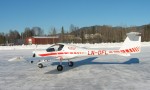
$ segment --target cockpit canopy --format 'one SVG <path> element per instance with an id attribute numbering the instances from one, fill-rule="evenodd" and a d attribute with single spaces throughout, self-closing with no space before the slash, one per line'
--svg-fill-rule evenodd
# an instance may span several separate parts
<path id="1" fill-rule="evenodd" d="M 60 44 L 57 44 L 53 45 L 46 49 L 47 52 L 60 51 L 63 49 L 64 45 Z"/>

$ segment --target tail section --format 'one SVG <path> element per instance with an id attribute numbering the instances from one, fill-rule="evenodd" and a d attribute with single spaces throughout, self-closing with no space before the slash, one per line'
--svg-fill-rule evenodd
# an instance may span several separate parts
<path id="1" fill-rule="evenodd" d="M 136 32 L 129 32 L 131 33 L 127 33 L 127 37 L 124 42 L 122 46 L 119 50 L 121 52 L 120 55 L 127 56 L 128 56 L 132 53 L 139 53 L 141 50 L 141 38 L 140 33 Z"/>

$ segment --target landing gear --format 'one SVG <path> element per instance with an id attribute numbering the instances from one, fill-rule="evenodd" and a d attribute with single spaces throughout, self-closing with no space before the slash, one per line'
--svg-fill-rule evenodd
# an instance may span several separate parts
<path id="1" fill-rule="evenodd" d="M 39 60 L 37 64 L 38 67 L 40 68 L 44 68 L 45 67 L 49 64 L 51 60 Z"/>
<path id="2" fill-rule="evenodd" d="M 62 62 L 62 58 L 60 58 L 60 63 L 57 67 L 58 72 L 59 71 L 62 71 L 63 69 Z"/>
<path id="3" fill-rule="evenodd" d="M 57 68 L 58 71 L 62 71 L 63 70 L 63 66 L 62 65 L 58 65 Z"/>
<path id="4" fill-rule="evenodd" d="M 39 63 L 38 66 L 39 68 L 43 68 L 44 67 L 42 63 Z"/>
<path id="5" fill-rule="evenodd" d="M 62 71 L 63 70 L 62 61 L 63 60 L 61 56 L 60 58 L 60 63 L 57 67 L 58 72 L 59 71 Z M 71 67 L 75 64 L 71 61 L 69 60 L 68 60 L 68 66 Z"/>
<path id="6" fill-rule="evenodd" d="M 68 64 L 69 67 L 71 67 L 75 64 L 71 61 L 69 61 Z"/>

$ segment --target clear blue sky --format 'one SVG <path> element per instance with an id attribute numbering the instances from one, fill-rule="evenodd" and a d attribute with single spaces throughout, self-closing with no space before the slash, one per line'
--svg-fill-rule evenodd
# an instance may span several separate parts
<path id="1" fill-rule="evenodd" d="M 150 23 L 150 0 L 0 0 L 0 32 L 5 32 L 5 33 L 9 32 L 10 29 L 15 30 L 13 29 L 20 31 L 18 32 L 23 32 L 26 26 L 31 28 L 35 26 L 37 26 L 41 27 L 44 31 L 44 33 L 48 33 L 48 31 L 52 28 L 50 27 L 55 27 L 58 31 L 63 25 L 65 30 L 68 30 L 71 24 L 80 27 L 96 25 L 101 25 L 122 26 L 137 26 Z"/>

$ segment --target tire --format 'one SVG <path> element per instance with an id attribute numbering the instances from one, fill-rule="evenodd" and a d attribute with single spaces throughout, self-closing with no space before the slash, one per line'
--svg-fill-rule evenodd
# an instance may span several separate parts
<path id="1" fill-rule="evenodd" d="M 63 66 L 62 65 L 58 65 L 57 68 L 58 71 L 62 71 L 63 70 Z"/>
<path id="2" fill-rule="evenodd" d="M 31 65 L 33 62 L 35 61 L 31 61 Z"/>
<path id="3" fill-rule="evenodd" d="M 41 63 L 39 63 L 38 66 L 39 68 L 43 68 L 43 64 Z"/>
<path id="4" fill-rule="evenodd" d="M 68 61 L 68 66 L 71 67 L 73 67 L 74 64 L 71 60 L 69 63 Z"/>

